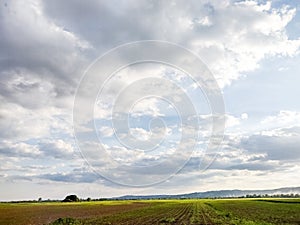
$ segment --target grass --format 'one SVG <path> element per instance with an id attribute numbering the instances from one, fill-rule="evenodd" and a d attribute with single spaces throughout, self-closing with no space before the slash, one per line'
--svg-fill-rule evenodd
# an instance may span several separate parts
<path id="1" fill-rule="evenodd" d="M 16 224 L 20 225 L 25 224 L 45 224 L 58 225 L 71 224 L 75 225 L 102 224 L 157 224 L 161 225 L 174 224 L 230 224 L 253 225 L 288 224 L 300 224 L 300 199 L 275 199 L 221 199 L 211 200 L 205 199 L 183 200 L 153 200 L 127 201 L 110 201 L 71 203 L 0 203 L 0 224 Z"/>
<path id="2" fill-rule="evenodd" d="M 218 200 L 206 202 L 212 208 L 219 214 L 230 213 L 229 218 L 232 218 L 234 220 L 241 219 L 245 221 L 254 222 L 254 224 L 300 224 L 300 199 L 244 199 L 242 200 Z"/>

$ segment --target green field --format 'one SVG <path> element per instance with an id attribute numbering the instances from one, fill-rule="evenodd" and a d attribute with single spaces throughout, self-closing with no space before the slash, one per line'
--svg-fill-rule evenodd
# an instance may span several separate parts
<path id="1" fill-rule="evenodd" d="M 226 199 L 208 200 L 204 199 L 194 200 L 167 200 L 111 201 L 88 202 L 74 203 L 0 203 L 0 224 L 8 225 L 37 224 L 112 224 L 174 224 L 278 224 L 300 224 L 300 199 L 273 199 Z"/>

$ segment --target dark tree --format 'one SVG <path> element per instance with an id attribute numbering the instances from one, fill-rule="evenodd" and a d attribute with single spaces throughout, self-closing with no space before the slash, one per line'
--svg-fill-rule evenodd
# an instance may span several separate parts
<path id="1" fill-rule="evenodd" d="M 79 202 L 79 198 L 75 195 L 69 195 L 66 197 L 65 198 L 63 201 L 64 202 Z"/>

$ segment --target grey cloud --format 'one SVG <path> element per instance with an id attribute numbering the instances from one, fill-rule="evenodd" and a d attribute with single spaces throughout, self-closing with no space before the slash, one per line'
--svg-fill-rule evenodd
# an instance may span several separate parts
<path id="1" fill-rule="evenodd" d="M 276 163 L 274 164 L 263 161 L 259 161 L 255 163 L 254 162 L 250 163 L 244 163 L 236 165 L 231 166 L 227 169 L 234 170 L 246 170 L 263 171 L 273 171 L 277 169 L 278 168 L 282 169 L 283 168 Z"/>
<path id="2" fill-rule="evenodd" d="M 220 56 L 223 50 L 218 48 L 218 43 L 234 52 L 235 43 L 230 42 L 235 39 L 230 35 L 235 32 L 239 33 L 245 29 L 249 29 L 248 35 L 242 39 L 245 43 L 240 43 L 244 49 L 249 43 L 257 45 L 256 38 L 263 39 L 268 43 L 274 43 L 270 40 L 277 40 L 275 36 L 263 34 L 260 29 L 255 30 L 253 24 L 268 17 L 268 13 L 256 12 L 251 7 L 246 11 L 247 6 L 232 4 L 221 4 L 217 1 L 204 2 L 194 1 L 187 3 L 183 1 L 174 1 L 173 3 L 157 1 L 77 1 L 58 1 L 48 1 L 8 2 L 5 7 L 1 7 L 2 18 L 0 22 L 2 37 L 0 41 L 1 54 L 0 54 L 2 71 L 18 75 L 18 70 L 26 70 L 47 81 L 53 85 L 54 98 L 58 98 L 65 95 L 73 95 L 80 76 L 87 64 L 85 60 L 89 60 L 94 57 L 113 47 L 126 42 L 148 39 L 160 39 L 175 42 L 190 48 L 208 58 L 207 62 L 209 63 L 211 54 L 213 62 L 217 61 L 215 56 Z M 201 19 L 208 17 L 213 21 L 212 26 L 201 26 Z M 8 97 L 21 90 L 11 90 L 3 89 L 2 95 Z M 285 51 L 276 49 L 271 46 L 265 49 L 260 47 L 260 51 L 273 52 Z M 282 26 L 275 32 L 284 33 L 284 26 Z M 36 92 L 27 94 L 33 98 L 40 93 Z M 209 47 L 197 44 L 195 42 L 203 43 L 213 41 L 208 43 Z M 18 101 L 17 96 L 10 101 Z M 86 50 L 90 43 L 92 49 Z M 282 38 L 282 43 L 289 42 Z M 6 83 L 7 77 L 1 82 Z M 29 97 L 23 101 L 30 101 Z M 253 52 L 251 58 L 257 53 Z M 231 59 L 221 59 L 226 61 Z"/>
<path id="3" fill-rule="evenodd" d="M 44 157 L 51 160 L 70 159 L 74 152 L 66 145 L 57 146 L 58 140 L 51 141 L 45 140 L 45 136 L 52 136 L 52 115 L 62 115 L 56 107 L 71 109 L 72 99 L 81 74 L 91 59 L 111 48 L 126 42 L 147 39 L 161 39 L 181 44 L 195 51 L 207 61 L 210 66 L 214 65 L 226 74 L 245 72 L 255 69 L 257 63 L 267 54 L 293 55 L 298 44 L 297 40 L 290 40 L 285 33 L 286 25 L 269 24 L 269 34 L 263 33 L 264 29 L 257 23 L 269 17 L 266 11 L 258 13 L 252 8 L 248 9 L 231 4 L 225 6 L 219 1 L 192 1 L 188 2 L 182 1 L 167 2 L 161 1 L 73 1 L 28 1 L 9 1 L 4 8 L 2 1 L 0 8 L 0 29 L 1 33 L 0 46 L 0 95 L 1 102 L 0 127 L 0 137 L 10 141 L 0 146 L 1 158 L 20 157 L 31 158 L 33 164 L 36 157 Z M 294 161 L 300 158 L 299 128 L 292 130 L 282 129 L 283 133 L 293 135 L 279 136 L 253 135 L 243 140 L 228 143 L 227 150 L 228 154 L 219 155 L 209 169 L 214 170 L 274 170 L 281 165 L 268 161 Z M 72 171 L 75 173 L 55 173 L 41 174 L 38 178 L 64 182 L 97 182 L 99 177 L 93 173 L 88 172 Z M 144 174 L 160 175 L 169 170 L 170 166 L 167 162 L 160 170 L 150 171 L 135 169 L 126 172 L 140 173 L 142 179 L 148 179 Z M 190 179 L 188 172 L 199 171 L 199 159 L 191 158 L 182 171 Z M 279 12 L 274 9 L 271 15 L 278 16 L 276 21 L 284 22 L 290 19 L 280 17 L 288 13 L 292 18 L 292 12 Z M 38 144 L 24 144 L 32 138 L 40 139 Z M 203 24 L 205 17 L 212 23 L 208 26 Z M 228 66 L 231 70 L 218 67 L 218 63 Z M 232 154 L 238 149 L 243 149 L 240 155 Z M 228 80 L 237 79 L 238 75 L 234 74 Z M 65 132 L 55 135 L 66 137 Z M 42 113 L 36 109 L 45 109 Z M 213 176 L 213 173 L 201 177 Z M 207 158 L 215 156 L 207 154 Z M 266 153 L 265 157 L 260 155 Z"/>
<path id="4" fill-rule="evenodd" d="M 269 21 L 270 12 L 265 5 L 265 10 L 257 8 L 264 6 L 258 4 L 256 8 L 245 2 L 228 4 L 217 1 L 206 1 L 199 3 L 199 1 L 176 1 L 172 2 L 152 1 L 90 1 L 86 2 L 76 1 L 46 1 L 44 5 L 44 10 L 48 17 L 91 43 L 99 51 L 107 50 L 120 44 L 132 41 L 147 39 L 160 39 L 179 43 L 197 52 L 210 64 L 219 67 L 212 62 L 226 61 L 228 66 L 232 65 L 236 69 L 242 71 L 249 70 L 250 62 L 252 68 L 257 66 L 256 63 L 266 54 L 293 54 L 293 49 L 288 53 L 286 48 L 278 48 L 278 44 L 284 43 L 294 45 L 296 50 L 299 42 L 286 39 L 285 26 L 294 11 L 286 11 L 284 16 L 279 8 L 272 11 L 272 16 L 276 12 L 281 25 L 269 23 L 269 27 L 260 27 L 262 21 Z M 224 48 L 235 53 L 222 58 Z M 250 57 L 253 61 L 239 62 L 242 56 Z M 205 19 L 210 20 L 210 24 L 205 24 Z M 228 79 L 236 79 L 239 75 L 235 76 Z M 248 63 L 244 69 L 244 63 Z M 250 50 L 249 55 L 245 53 Z"/>
<path id="5" fill-rule="evenodd" d="M 31 181 L 42 180 L 40 179 L 45 180 L 57 182 L 74 183 L 86 183 L 103 182 L 103 180 L 99 175 L 95 173 L 82 170 L 72 170 L 74 171 L 69 171 L 66 173 L 59 172 L 53 173 L 41 173 L 38 175 L 30 175 L 26 174 L 18 175 L 10 175 L 4 178 L 7 180 L 12 181 L 18 181 L 22 180 Z"/>
<path id="6" fill-rule="evenodd" d="M 0 145 L 0 155 L 7 157 L 20 157 L 35 158 L 41 155 L 41 153 L 37 147 L 38 146 L 31 145 L 24 143 L 19 143 L 5 142 L 1 142 Z"/>
<path id="7" fill-rule="evenodd" d="M 74 147 L 70 144 L 67 142 L 60 140 L 51 140 L 49 141 L 45 140 L 45 141 L 38 144 L 40 151 L 43 153 L 44 157 L 54 157 L 54 158 L 70 160 L 75 156 Z"/>
<path id="8" fill-rule="evenodd" d="M 47 106 L 49 104 L 54 104 L 53 99 L 57 97 L 58 93 L 54 84 L 49 81 L 44 80 L 40 77 L 35 72 L 24 69 L 19 69 L 15 70 L 7 71 L 0 72 L 0 80 L 1 78 L 0 87 L 0 93 L 5 99 L 5 101 L 12 102 L 18 104 L 23 107 L 31 109 L 35 109 Z M 4 103 L 1 104 L 4 106 Z"/>
<path id="9" fill-rule="evenodd" d="M 92 183 L 102 179 L 101 178 L 98 174 L 91 172 L 84 172 L 78 173 L 70 172 L 72 173 L 62 174 L 64 173 L 47 174 L 43 174 L 36 177 L 37 178 L 44 179 L 52 181 L 60 182 L 75 183 Z"/>
<path id="10" fill-rule="evenodd" d="M 283 169 L 283 165 L 277 162 L 272 162 L 268 160 L 263 159 L 257 160 L 244 160 L 243 157 L 248 156 L 246 151 L 241 157 L 235 156 L 236 157 L 230 156 L 224 156 L 217 155 L 214 160 L 210 163 L 206 161 L 208 156 L 200 157 L 192 157 L 182 170 L 181 173 L 196 172 L 201 172 L 213 170 L 225 171 L 236 170 L 241 170 L 264 171 L 274 171 L 278 169 Z M 208 166 L 206 170 L 204 166 Z M 229 160 L 228 157 L 232 157 Z"/>
<path id="11" fill-rule="evenodd" d="M 2 17 L 0 21 L 1 34 L 0 45 L 1 51 L 0 56 L 1 60 L 0 62 L 1 74 L 0 78 L 1 88 L 1 94 L 9 99 L 13 95 L 20 92 L 26 99 L 26 95 L 30 95 L 33 102 L 34 97 L 39 95 L 38 86 L 42 85 L 42 80 L 52 84 L 56 97 L 73 94 L 72 93 L 76 87 L 76 81 L 80 75 L 80 66 L 84 61 L 84 53 L 79 46 L 81 41 L 72 34 L 63 30 L 45 17 L 39 10 L 39 2 L 30 1 L 25 3 L 19 2 L 11 2 L 7 3 L 7 7 L 0 7 Z M 11 90 L 4 87 L 14 76 L 24 78 L 24 71 L 29 79 L 34 79 L 39 78 L 40 84 L 36 82 L 34 86 L 20 83 Z M 13 97 L 12 102 L 18 99 Z M 48 98 L 52 97 L 49 94 Z M 26 92 L 30 89 L 29 93 Z"/>
<path id="12" fill-rule="evenodd" d="M 270 160 L 281 160 L 285 161 L 286 160 L 291 161 L 300 160 L 300 133 L 296 136 L 290 136 L 285 133 L 285 135 L 277 136 L 255 135 L 253 135 L 243 140 L 242 141 L 240 147 L 243 148 L 249 152 L 254 153 L 265 153 L 267 154 L 266 158 Z"/>
<path id="13" fill-rule="evenodd" d="M 170 27 L 164 26 L 167 20 L 173 20 L 166 15 L 163 17 L 166 3 L 155 1 L 92 1 L 84 2 L 75 0 L 77 1 L 52 1 L 44 3 L 44 9 L 48 16 L 54 19 L 57 23 L 62 24 L 72 31 L 81 35 L 85 40 L 89 40 L 95 46 L 99 49 L 107 48 L 130 41 L 133 41 L 145 39 L 166 39 L 167 36 L 163 34 L 162 29 L 168 29 L 170 32 Z M 168 35 L 170 38 L 174 35 Z M 118 8 L 114 6 L 118 4 Z M 174 31 L 176 28 L 172 26 Z M 172 7 L 169 3 L 168 6 Z"/>
<path id="14" fill-rule="evenodd" d="M 0 142 L 0 155 L 7 157 L 29 158 L 36 159 L 34 158 L 44 159 L 57 159 L 72 160 L 78 158 L 79 154 L 74 151 L 74 146 L 73 146 L 67 142 L 60 139 L 56 139 L 50 140 L 46 139 L 44 140 L 40 140 L 40 142 L 35 144 L 31 143 L 32 144 L 21 142 L 16 143 L 12 142 Z"/>
<path id="15" fill-rule="evenodd" d="M 28 176 L 18 175 L 11 175 L 13 176 L 5 177 L 5 179 L 11 182 L 23 181 L 27 181 L 31 182 L 33 181 L 32 177 Z"/>

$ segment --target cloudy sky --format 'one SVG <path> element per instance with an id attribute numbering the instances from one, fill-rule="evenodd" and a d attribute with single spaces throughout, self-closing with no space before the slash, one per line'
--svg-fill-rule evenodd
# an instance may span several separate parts
<path id="1" fill-rule="evenodd" d="M 0 200 L 34 199 L 41 198 L 63 199 L 66 194 L 74 193 L 81 197 L 108 197 L 129 194 L 166 194 L 225 189 L 260 189 L 299 186 L 300 158 L 300 75 L 300 2 L 291 0 L 257 1 L 228 0 L 162 1 L 104 1 L 94 0 L 12 1 L 0 0 Z M 209 101 L 207 91 L 193 78 L 202 74 L 189 74 L 177 67 L 155 62 L 147 62 L 129 65 L 116 71 L 107 80 L 105 71 L 93 66 L 99 62 L 99 57 L 112 49 L 124 44 L 145 40 L 156 40 L 160 43 L 172 43 L 197 55 L 210 71 L 215 80 L 205 82 L 211 88 L 211 81 L 218 85 L 218 90 L 224 100 L 225 128 L 216 127 L 225 136 L 220 146 L 210 146 L 214 126 L 213 103 Z M 184 59 L 184 54 L 167 54 L 155 48 L 157 57 Z M 148 53 L 141 50 L 133 55 L 117 55 L 117 62 Z M 85 112 L 91 99 L 93 104 L 92 117 L 86 118 Z M 85 78 L 90 72 L 94 80 L 85 83 Z M 91 97 L 93 91 L 97 94 Z"/>

